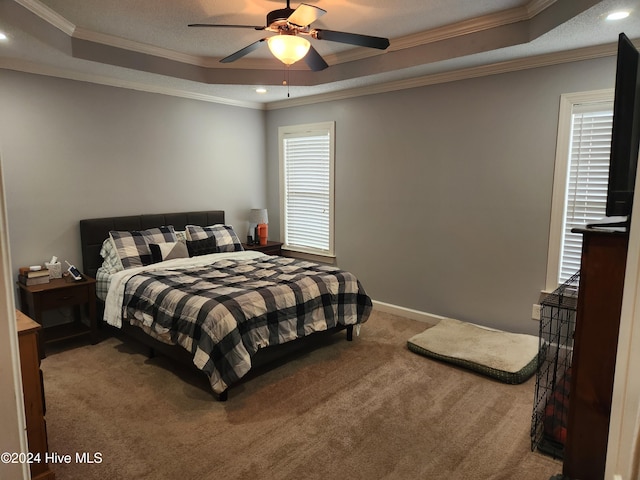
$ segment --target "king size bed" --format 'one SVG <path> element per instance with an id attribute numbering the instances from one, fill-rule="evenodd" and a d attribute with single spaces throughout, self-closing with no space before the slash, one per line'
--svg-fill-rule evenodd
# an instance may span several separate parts
<path id="1" fill-rule="evenodd" d="M 133 337 L 150 348 L 184 363 L 194 365 L 207 376 L 213 392 L 223 401 L 227 399 L 228 388 L 242 379 L 252 368 L 265 363 L 293 345 L 299 345 L 313 338 L 346 329 L 348 341 L 352 339 L 353 328 L 365 322 L 370 314 L 372 304 L 356 277 L 333 266 L 244 250 L 233 228 L 225 224 L 224 210 L 112 217 L 81 220 L 80 226 L 84 273 L 96 279 L 98 300 L 103 307 L 105 322 Z"/>

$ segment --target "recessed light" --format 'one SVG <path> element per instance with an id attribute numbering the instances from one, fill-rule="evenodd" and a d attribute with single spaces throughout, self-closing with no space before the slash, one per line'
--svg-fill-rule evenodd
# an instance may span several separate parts
<path id="1" fill-rule="evenodd" d="M 6 40 L 8 39 L 7 35 L 2 32 L 0 32 L 0 41 Z"/>
<path id="2" fill-rule="evenodd" d="M 254 91 L 259 94 L 263 94 L 267 93 L 267 89 L 263 87 L 259 87 Z"/>
<path id="3" fill-rule="evenodd" d="M 629 11 L 617 11 L 609 14 L 606 18 L 608 20 L 620 20 L 628 17 L 630 13 Z"/>

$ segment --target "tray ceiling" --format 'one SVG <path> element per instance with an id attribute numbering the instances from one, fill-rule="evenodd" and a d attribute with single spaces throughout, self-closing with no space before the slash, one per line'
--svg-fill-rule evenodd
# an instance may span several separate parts
<path id="1" fill-rule="evenodd" d="M 632 39 L 640 38 L 640 0 L 481 0 L 310 0 L 306 2 L 328 11 L 313 27 L 387 37 L 392 45 L 385 51 L 356 47 L 328 41 L 310 40 L 330 66 L 321 72 L 311 72 L 302 61 L 287 69 L 264 46 L 234 63 L 222 64 L 218 60 L 268 35 L 252 29 L 210 28 L 187 28 L 188 23 L 222 23 L 264 25 L 267 12 L 287 6 L 283 0 L 189 0 L 0 0 L 0 28 L 9 38 L 0 43 L 0 67 L 256 108 L 270 108 L 401 88 L 499 72 L 615 54 L 616 37 L 622 30 Z M 611 23 L 603 18 L 611 11 L 624 8 L 632 12 L 627 19 Z M 255 90 L 259 86 L 268 90 L 260 95 Z"/>

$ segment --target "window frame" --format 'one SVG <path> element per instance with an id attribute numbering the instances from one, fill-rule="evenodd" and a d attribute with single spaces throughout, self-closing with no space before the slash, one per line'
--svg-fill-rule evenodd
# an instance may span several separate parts
<path id="1" fill-rule="evenodd" d="M 306 124 L 284 126 L 278 127 L 279 161 L 279 181 L 280 203 L 280 232 L 283 250 L 322 257 L 335 258 L 335 233 L 334 229 L 335 217 L 335 121 Z M 284 139 L 301 136 L 305 134 L 315 134 L 322 135 L 329 134 L 329 203 L 328 242 L 329 250 L 292 245 L 288 243 L 286 224 L 287 219 L 285 202 L 286 198 L 285 159 Z"/>
<path id="2" fill-rule="evenodd" d="M 564 94 L 561 95 L 558 122 L 558 128 L 553 185 L 547 266 L 547 271 L 545 285 L 545 292 L 551 292 L 559 286 L 559 277 L 561 265 L 562 244 L 564 236 L 569 171 L 573 112 L 575 106 L 587 103 L 612 103 L 614 98 L 614 89 L 604 89 L 602 90 Z"/>

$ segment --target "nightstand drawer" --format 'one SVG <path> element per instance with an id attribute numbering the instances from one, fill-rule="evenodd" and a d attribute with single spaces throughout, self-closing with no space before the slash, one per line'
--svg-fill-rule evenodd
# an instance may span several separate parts
<path id="1" fill-rule="evenodd" d="M 282 251 L 281 247 L 279 246 L 268 246 L 260 249 L 259 251 L 268 255 L 281 255 Z"/>
<path id="2" fill-rule="evenodd" d="M 41 293 L 41 303 L 42 309 L 52 309 L 84 304 L 89 301 L 88 290 L 87 288 L 70 288 L 66 289 L 60 289 Z"/>
<path id="3" fill-rule="evenodd" d="M 249 245 L 243 243 L 243 249 L 250 251 L 258 251 L 264 253 L 268 255 L 282 255 L 282 248 L 283 242 L 268 241 L 266 245 L 254 245 L 256 244 Z"/>

